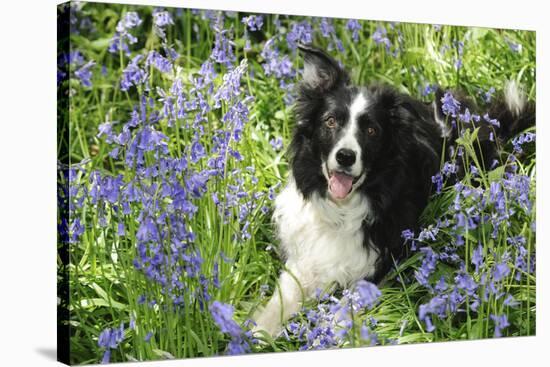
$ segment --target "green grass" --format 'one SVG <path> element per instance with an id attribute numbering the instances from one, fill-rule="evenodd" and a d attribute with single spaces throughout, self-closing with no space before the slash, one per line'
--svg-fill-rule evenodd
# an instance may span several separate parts
<path id="1" fill-rule="evenodd" d="M 225 28 L 231 27 L 237 61 L 247 59 L 248 71 L 241 81 L 241 97 L 246 94 L 254 97 L 240 141 L 232 141 L 231 146 L 242 154 L 242 161 L 227 156 L 226 174 L 209 179 L 205 195 L 191 200 L 198 208 L 194 216 L 182 215 L 186 228 L 196 235 L 190 251 L 199 251 L 203 260 L 199 272 L 211 280 L 215 261 L 219 264 L 220 288 L 209 286 L 210 299 L 235 306 L 235 319 L 241 324 L 264 299 L 260 296 L 262 284 L 273 290 L 282 265 L 276 254 L 277 244 L 270 219 L 272 204 L 267 195 L 270 188 L 284 183 L 288 172 L 288 161 L 283 151 L 275 151 L 268 141 L 279 136 L 287 147 L 294 122 L 290 105 L 285 100 L 287 93 L 276 78 L 263 73 L 261 52 L 265 41 L 278 33 L 282 36 L 277 44 L 282 54 L 288 54 L 295 68 L 302 64 L 298 53 L 287 50 L 285 38 L 292 22 L 311 18 L 266 15 L 262 31 L 250 33 L 252 49 L 244 51 L 244 25 L 239 16 L 225 19 Z M 175 307 L 161 284 L 150 280 L 131 263 L 136 258 L 141 202 L 130 203 L 130 214 L 123 214 L 118 204 L 102 201 L 94 204 L 88 196 L 69 222 L 80 218 L 84 231 L 79 240 L 69 246 L 68 264 L 71 362 L 81 364 L 100 362 L 105 350 L 97 345 L 102 330 L 125 324 L 125 338 L 111 354 L 111 361 L 122 361 L 196 357 L 225 354 L 229 338 L 219 330 L 206 306 L 201 308 L 200 299 L 192 294 L 201 287 L 198 277 L 180 276 L 187 289 L 181 293 L 185 307 Z M 524 86 L 530 100 L 535 98 L 535 36 L 534 32 L 443 26 L 439 31 L 431 25 L 363 21 L 358 41 L 353 41 L 345 20 L 334 20 L 335 34 L 341 39 L 345 52 L 330 52 L 346 66 L 356 83 L 385 82 L 404 92 L 429 102 L 433 94 L 421 98 L 420 92 L 428 83 L 463 89 L 480 100 L 480 90 L 501 89 L 507 80 L 515 79 Z M 137 11 L 144 23 L 131 31 L 139 41 L 130 47 L 132 56 L 161 48 L 161 39 L 152 31 L 151 7 L 85 3 L 77 14 L 78 20 L 89 16 L 96 30 L 70 34 L 71 49 L 80 51 L 86 60 L 96 60 L 91 87 L 84 87 L 74 76 L 66 84 L 70 90 L 69 113 L 59 118 L 67 122 L 70 140 L 68 155 L 71 165 L 83 161 L 77 180 L 81 191 L 70 199 L 75 202 L 85 188 L 91 190 L 90 177 L 95 170 L 106 176 L 123 175 L 122 190 L 137 175 L 122 159 L 108 156 L 113 146 L 97 135 L 99 125 L 107 121 L 119 121 L 116 131 L 127 122 L 144 89 L 132 87 L 125 93 L 119 86 L 122 72 L 131 60 L 124 53 L 110 54 L 107 49 L 121 15 L 128 11 Z M 430 293 L 415 280 L 414 273 L 421 265 L 422 253 L 415 252 L 384 279 L 380 301 L 373 309 L 355 316 L 357 325 L 373 316 L 378 321 L 375 330 L 382 345 L 390 342 L 411 343 L 486 338 L 494 335 L 494 324 L 488 315 L 507 313 L 511 326 L 502 330 L 505 336 L 535 335 L 535 273 L 524 274 L 516 282 L 513 258 L 508 263 L 512 271 L 501 286 L 520 303 L 515 307 L 504 306 L 501 298 L 491 295 L 475 314 L 471 309 L 441 320 L 434 319 L 435 330 L 429 333 L 418 315 L 420 305 L 430 301 Z M 167 41 L 181 55 L 175 62 L 185 90 L 189 91 L 188 75 L 195 75 L 211 52 L 216 33 L 201 15 L 173 9 L 174 25 L 167 27 Z M 506 239 L 520 234 L 525 235 L 528 260 L 535 252 L 535 234 L 531 226 L 535 218 L 535 207 L 529 214 L 517 202 L 507 202 L 515 211 L 508 225 L 502 227 L 496 239 L 489 238 L 487 228 L 480 228 L 465 235 L 465 245 L 456 252 L 468 263 L 478 240 L 483 246 L 488 266 L 500 261 L 505 252 L 516 253 Z M 224 220 L 210 193 L 218 192 L 220 196 L 237 183 L 248 196 L 238 200 L 241 205 L 251 199 L 253 193 L 263 193 L 248 215 L 250 237 L 240 239 L 243 223 L 238 221 L 239 207 L 230 207 L 228 219 Z M 191 112 L 187 118 L 176 119 L 170 127 L 167 118 L 161 118 L 155 127 L 167 136 L 169 158 L 189 157 L 194 130 L 186 127 L 195 115 Z M 449 207 L 455 195 L 451 187 L 433 198 L 421 219 L 426 227 L 449 214 Z M 208 111 L 201 142 L 208 153 L 214 146 L 212 138 L 216 129 L 225 128 L 221 118 L 232 104 L 223 101 L 221 108 Z M 169 92 L 174 77 L 149 67 L 151 95 L 156 100 L 154 109 L 162 108 L 155 86 Z M 280 338 L 265 345 L 253 345 L 253 352 L 297 350 L 304 344 L 295 338 Z M 519 173 L 532 178 L 529 196 L 534 205 L 536 165 L 534 152 L 529 149 L 518 164 Z M 392 45 L 389 51 L 374 42 L 372 37 L 379 25 L 385 27 Z M 441 231 L 429 245 L 438 250 L 454 241 L 453 233 Z M 432 279 L 444 275 L 452 279 L 457 269 L 452 263 L 440 263 Z M 481 183 L 501 181 L 504 170 L 500 167 L 491 172 L 481 171 Z M 321 36 L 316 24 L 313 43 L 322 48 L 329 47 L 329 40 Z M 364 345 L 357 330 L 347 339 L 346 346 Z M 189 170 L 199 172 L 208 167 L 206 158 L 190 164 Z M 216 86 L 220 86 L 227 67 L 216 65 Z M 171 203 L 157 192 L 151 196 L 163 209 Z M 141 295 L 156 299 L 157 305 L 139 304 Z M 155 162 L 154 152 L 146 152 L 144 159 L 149 165 Z M 467 185 L 479 185 L 469 172 L 463 182 Z M 512 51 L 507 41 L 523 45 L 520 53 Z M 118 223 L 124 223 L 126 235 L 117 235 Z M 127 328 L 131 317 L 136 321 L 135 331 Z M 453 64 L 459 56 L 463 66 L 457 70 Z M 160 242 L 162 248 L 169 249 L 169 239 Z M 465 43 L 461 55 L 457 44 L 458 40 Z M 154 334 L 148 342 L 143 339 L 150 331 Z M 272 23 L 278 18 L 282 25 L 279 29 Z M 465 148 L 476 142 L 465 139 Z M 465 207 L 470 199 L 462 198 L 461 203 Z M 213 94 L 205 96 L 212 105 Z M 304 315 L 297 315 L 296 321 L 304 320 Z M 149 186 L 154 178 L 142 183 Z M 231 261 L 222 260 L 221 252 Z M 183 184 L 184 176 L 176 178 Z"/>

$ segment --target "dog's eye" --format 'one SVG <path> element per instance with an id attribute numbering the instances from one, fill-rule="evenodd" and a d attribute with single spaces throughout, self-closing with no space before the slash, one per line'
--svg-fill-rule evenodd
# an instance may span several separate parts
<path id="1" fill-rule="evenodd" d="M 333 116 L 329 116 L 325 121 L 327 127 L 331 128 L 331 129 L 336 127 L 336 120 Z"/>
<path id="2" fill-rule="evenodd" d="M 375 128 L 371 127 L 370 126 L 367 130 L 368 135 L 371 136 L 375 136 L 377 134 L 377 130 Z"/>

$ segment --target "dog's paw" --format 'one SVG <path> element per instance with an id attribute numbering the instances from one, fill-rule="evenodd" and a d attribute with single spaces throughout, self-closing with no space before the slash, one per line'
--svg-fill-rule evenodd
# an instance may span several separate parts
<path id="1" fill-rule="evenodd" d="M 251 330 L 254 337 L 267 338 L 265 337 L 274 338 L 281 332 L 282 327 L 279 318 L 264 309 L 262 312 L 257 313 L 253 319 L 255 320 L 255 326 Z"/>

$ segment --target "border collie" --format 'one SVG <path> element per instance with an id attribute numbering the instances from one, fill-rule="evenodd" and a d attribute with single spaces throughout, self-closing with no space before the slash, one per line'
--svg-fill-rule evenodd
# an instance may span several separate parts
<path id="1" fill-rule="evenodd" d="M 334 59 L 318 49 L 300 45 L 304 58 L 303 80 L 299 84 L 295 109 L 296 125 L 289 149 L 291 169 L 286 188 L 276 198 L 273 216 L 283 255 L 286 261 L 276 290 L 267 305 L 253 316 L 256 323 L 255 331 L 263 330 L 274 336 L 281 331 L 282 325 L 291 315 L 299 310 L 303 302 L 314 297 L 318 289 L 326 289 L 334 284 L 346 287 L 361 279 L 379 282 L 397 260 L 407 254 L 401 235 L 403 230 L 417 228 L 419 216 L 427 204 L 432 188 L 432 176 L 439 172 L 444 139 L 448 148 L 444 154 L 446 158 L 454 140 L 460 135 L 459 129 L 447 123 L 441 99 L 443 92 L 438 89 L 434 103 L 427 104 L 385 86 L 377 85 L 364 87 L 352 85 L 347 74 Z M 534 123 L 534 105 L 528 103 L 515 83 L 509 83 L 502 99 L 494 102 L 488 114 L 501 122 L 500 128 L 482 119 L 473 125 L 480 128 L 479 134 L 480 146 L 487 166 L 499 154 L 494 140 L 505 139 Z M 464 97 L 459 103 L 473 112 L 478 108 Z"/>

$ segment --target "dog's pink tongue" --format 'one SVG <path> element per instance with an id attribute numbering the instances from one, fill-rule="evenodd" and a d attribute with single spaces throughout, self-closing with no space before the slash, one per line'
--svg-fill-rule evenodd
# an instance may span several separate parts
<path id="1" fill-rule="evenodd" d="M 331 194 L 337 199 L 341 199 L 345 198 L 350 191 L 353 183 L 353 178 L 348 175 L 340 173 L 335 173 L 329 178 L 329 183 Z"/>

